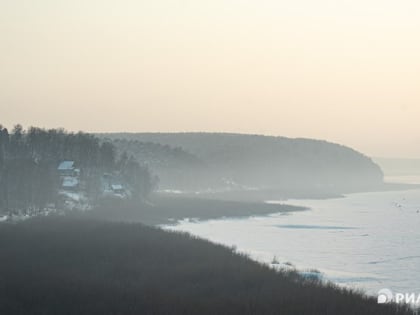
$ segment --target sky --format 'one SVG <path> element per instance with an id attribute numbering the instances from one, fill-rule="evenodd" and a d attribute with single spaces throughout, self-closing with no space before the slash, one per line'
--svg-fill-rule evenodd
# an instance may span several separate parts
<path id="1" fill-rule="evenodd" d="M 167 132 L 188 131 L 234 132 L 323 139 L 347 145 L 372 156 L 420 158 L 420 0 L 287 0 L 118 0 L 0 0 L 0 123 L 9 127 L 20 122 L 23 126 L 62 127 L 72 131 L 114 132 L 119 131 L 139 132 L 154 131 Z"/>

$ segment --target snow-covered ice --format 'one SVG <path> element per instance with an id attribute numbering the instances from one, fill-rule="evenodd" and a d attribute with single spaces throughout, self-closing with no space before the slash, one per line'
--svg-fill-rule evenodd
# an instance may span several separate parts
<path id="1" fill-rule="evenodd" d="M 290 262 L 300 270 L 318 269 L 325 278 L 341 285 L 363 289 L 372 294 L 385 287 L 398 292 L 418 292 L 420 284 L 420 190 L 352 194 L 342 198 L 323 200 L 287 200 L 288 204 L 310 207 L 311 210 L 292 213 L 288 215 L 277 214 L 261 217 L 253 217 L 242 219 L 225 219 L 196 222 L 192 220 L 182 220 L 179 225 L 165 227 L 173 230 L 186 231 L 192 234 L 229 246 L 236 246 L 238 251 L 248 253 L 252 258 L 269 264 L 275 255 L 281 264 Z M 283 199 L 280 203 L 286 203 Z"/>

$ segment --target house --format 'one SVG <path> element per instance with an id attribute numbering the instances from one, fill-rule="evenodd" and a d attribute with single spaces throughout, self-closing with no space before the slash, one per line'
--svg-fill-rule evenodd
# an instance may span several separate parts
<path id="1" fill-rule="evenodd" d="M 62 189 L 67 190 L 75 191 L 76 190 L 79 188 L 79 181 L 77 177 L 70 176 L 66 176 L 62 178 L 62 186 L 61 184 Z"/>
<path id="2" fill-rule="evenodd" d="M 111 184 L 111 188 L 113 193 L 115 194 L 119 194 L 121 195 L 125 193 L 125 191 L 122 185 L 120 184 Z"/>
<path id="3" fill-rule="evenodd" d="M 76 167 L 75 169 L 75 165 L 74 161 L 66 160 L 67 161 L 62 161 L 59 165 L 57 169 L 61 177 L 62 176 L 75 176 L 77 171 Z"/>
<path id="4" fill-rule="evenodd" d="M 104 173 L 101 178 L 101 182 L 102 192 L 104 196 L 111 196 L 123 198 L 127 196 L 127 192 L 124 186 L 121 182 L 121 178 L 118 174 L 108 173 Z"/>
<path id="5" fill-rule="evenodd" d="M 65 191 L 77 191 L 79 188 L 79 180 L 80 170 L 76 168 L 75 167 L 75 162 L 70 160 L 65 160 L 61 162 L 60 162 L 57 168 L 57 170 L 60 176 L 61 184 L 61 189 Z"/>

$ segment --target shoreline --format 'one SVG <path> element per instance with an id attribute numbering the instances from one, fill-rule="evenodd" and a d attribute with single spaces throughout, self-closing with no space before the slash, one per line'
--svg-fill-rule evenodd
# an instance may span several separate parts
<path id="1" fill-rule="evenodd" d="M 300 270 L 304 270 L 310 268 L 315 268 L 321 271 L 328 280 L 340 285 L 355 284 L 360 288 L 369 292 L 369 294 L 375 294 L 377 290 L 374 282 L 385 275 L 378 272 L 377 277 L 366 276 L 363 271 L 357 268 L 351 267 L 342 270 L 333 265 L 311 264 L 312 259 L 302 260 L 291 251 L 292 255 L 278 255 L 281 251 L 281 247 L 259 246 L 255 247 L 249 246 L 242 241 L 246 236 L 246 231 L 241 227 L 248 224 L 245 222 L 235 222 L 229 218 L 220 222 L 215 222 L 208 225 L 204 225 L 185 224 L 184 228 L 174 228 L 173 231 L 184 231 L 211 241 L 228 246 L 238 246 L 239 249 L 249 254 L 251 258 L 259 262 L 269 264 L 270 259 L 274 256 L 281 257 L 280 262 L 290 261 L 294 265 Z M 402 218 L 407 215 L 414 216 L 413 218 L 418 219 L 418 213 L 415 201 L 411 196 L 418 196 L 419 187 L 415 189 L 380 191 L 356 193 L 345 195 L 344 199 L 350 198 L 350 203 L 353 197 L 356 200 L 382 200 L 382 202 L 390 207 L 385 209 L 381 204 L 376 207 L 374 203 L 370 211 L 368 210 L 370 204 L 363 205 L 359 205 L 359 208 L 363 208 L 368 217 L 377 217 L 376 213 L 380 213 L 388 209 L 397 216 L 404 214 Z M 325 213 L 317 216 L 308 216 L 304 213 L 299 212 L 292 214 L 300 217 L 307 218 L 306 221 L 290 219 L 286 217 L 282 219 L 285 223 L 279 226 L 285 227 L 290 224 L 290 228 L 298 228 L 308 226 L 309 230 L 311 226 L 320 227 L 328 225 L 324 219 L 325 216 L 333 218 L 335 217 L 347 218 L 346 213 L 350 213 L 345 208 L 346 201 L 339 198 L 336 200 L 313 200 L 314 203 L 295 200 L 287 200 L 288 204 L 303 206 L 309 209 L 317 210 L 317 203 L 322 205 L 332 203 L 332 207 L 324 209 L 317 213 Z M 356 233 L 361 242 L 366 242 L 366 236 L 368 242 L 372 243 L 371 239 L 374 239 L 377 231 L 372 229 L 371 225 L 363 225 L 353 228 L 356 232 L 359 228 L 361 233 Z M 257 223 L 261 220 L 254 221 L 251 217 L 248 226 L 249 230 L 253 229 L 255 223 L 256 231 L 260 231 L 263 235 L 263 231 L 257 227 L 264 224 Z M 341 227 L 346 231 L 349 220 L 342 219 L 343 221 L 336 224 L 337 228 Z M 271 217 L 266 217 L 266 221 L 261 221 L 270 226 Z M 235 231 L 235 237 L 230 239 L 229 230 Z M 270 244 L 270 239 L 267 239 L 262 236 L 262 242 Z M 413 289 L 413 283 L 407 284 L 408 292 Z M 301 235 L 305 230 L 293 230 L 300 232 L 291 235 Z M 374 256 L 369 260 L 363 262 L 369 265 L 369 261 L 375 261 Z M 280 238 L 278 239 L 286 240 L 284 232 Z M 369 269 L 372 275 L 378 270 Z M 396 202 L 402 202 L 402 206 L 397 204 Z M 344 205 L 343 209 L 336 205 Z M 334 211 L 335 215 L 331 216 L 331 211 Z M 273 216 L 273 220 L 277 220 L 277 216 Z M 357 280 L 357 277 L 361 279 L 366 278 L 366 280 Z M 332 273 L 326 272 L 326 270 L 334 271 Z M 366 285 L 361 282 L 371 282 Z M 379 231 L 384 231 L 387 229 L 383 228 Z M 390 198 L 384 198 L 389 194 Z M 302 258 L 308 258 L 305 254 Z M 335 282 L 335 278 L 341 279 Z M 251 240 L 251 244 L 256 243 Z M 339 209 L 344 210 L 340 213 Z M 360 220 L 364 221 L 363 216 Z M 381 194 L 385 197 L 382 199 Z M 349 228 L 350 232 L 353 227 Z M 373 222 L 368 220 L 365 222 Z M 304 248 L 308 246 L 302 245 Z M 229 236 L 224 237 L 225 234 Z M 348 275 L 342 276 L 347 273 Z"/>
<path id="2" fill-rule="evenodd" d="M 279 188 L 267 189 L 242 189 L 220 190 L 188 191 L 184 191 L 173 189 L 164 189 L 154 193 L 166 196 L 207 199 L 215 200 L 232 201 L 255 202 L 263 202 L 266 200 L 277 200 L 300 199 L 304 200 L 309 199 L 329 199 L 342 197 L 349 194 L 359 193 L 399 191 L 420 189 L 420 184 L 396 182 L 384 182 L 382 185 L 360 190 L 327 191 L 320 189 L 316 189 L 301 191 L 283 189 Z"/>
<path id="3" fill-rule="evenodd" d="M 149 201 L 138 202 L 131 200 L 119 200 L 111 198 L 104 199 L 94 206 L 89 205 L 90 211 L 80 209 L 80 213 L 76 210 L 47 209 L 32 213 L 23 213 L 14 217 L 6 213 L 0 213 L 0 223 L 12 221 L 16 222 L 39 216 L 47 216 L 51 214 L 76 216 L 80 214 L 111 221 L 126 221 L 139 222 L 149 225 L 157 225 L 173 224 L 184 219 L 195 219 L 199 221 L 228 218 L 241 218 L 287 212 L 309 210 L 304 207 L 288 204 L 288 200 L 322 200 L 344 198 L 352 194 L 367 193 L 375 193 L 395 191 L 406 191 L 420 189 L 420 184 L 392 183 L 384 183 L 381 187 L 360 191 L 352 191 L 336 193 L 332 192 L 314 191 L 301 192 L 280 190 L 240 190 L 192 192 L 173 191 L 169 190 L 153 192 Z M 118 219 L 118 214 L 123 214 L 122 220 Z M 114 208 L 120 208 L 118 213 L 112 210 Z M 266 201 L 277 201 L 274 205 Z"/>
<path id="4" fill-rule="evenodd" d="M 81 215 L 88 218 L 108 221 L 135 222 L 156 226 L 165 225 L 172 225 L 181 220 L 186 219 L 195 219 L 201 221 L 226 218 L 241 218 L 278 213 L 285 213 L 309 210 L 305 207 L 283 204 L 267 204 L 259 202 L 250 202 L 193 198 L 178 196 L 155 195 L 151 199 L 149 203 L 140 204 L 130 201 L 109 200 L 86 212 L 68 215 Z"/>

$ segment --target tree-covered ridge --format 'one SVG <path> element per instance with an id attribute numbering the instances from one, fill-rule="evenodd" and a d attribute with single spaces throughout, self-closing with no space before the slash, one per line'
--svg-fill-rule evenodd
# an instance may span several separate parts
<path id="1" fill-rule="evenodd" d="M 178 147 L 194 155 L 208 166 L 212 176 L 218 173 L 219 178 L 227 179 L 244 186 L 287 189 L 292 190 L 319 190 L 341 192 L 359 191 L 380 187 L 383 183 L 383 174 L 380 168 L 368 157 L 348 147 L 320 140 L 304 139 L 294 139 L 283 137 L 218 133 L 140 133 L 136 134 L 106 134 L 110 138 L 122 138 L 146 142 L 151 142 Z"/>
<path id="2" fill-rule="evenodd" d="M 121 152 L 126 152 L 131 155 L 136 156 L 138 160 L 148 166 L 155 167 L 163 167 L 168 168 L 202 166 L 204 162 L 194 155 L 184 150 L 180 147 L 173 147 L 167 144 L 162 145 L 162 144 L 150 142 L 143 142 L 136 140 L 122 139 L 118 138 L 113 140 L 109 139 L 104 139 L 110 142 Z"/>
<path id="3" fill-rule="evenodd" d="M 207 171 L 209 168 L 206 162 L 200 159 L 196 156 L 186 151 L 180 147 L 174 147 L 170 145 L 150 142 L 143 142 L 136 140 L 122 139 L 118 138 L 113 140 L 104 138 L 104 141 L 112 141 L 112 143 L 118 150 L 118 152 L 126 152 L 134 157 L 144 165 L 149 168 L 155 178 L 158 178 L 160 188 L 164 189 L 168 188 L 173 189 L 188 189 L 191 187 L 198 189 L 204 187 L 197 181 L 203 181 L 207 184 L 218 180 Z"/>
<path id="4" fill-rule="evenodd" d="M 118 154 L 114 146 L 109 142 L 100 142 L 98 138 L 92 135 L 81 132 L 75 133 L 69 133 L 62 129 L 46 129 L 31 127 L 26 130 L 20 125 L 16 125 L 10 133 L 7 128 L 0 125 L 0 211 L 12 213 L 19 211 L 24 212 L 37 211 L 46 207 L 61 207 L 62 200 L 59 193 L 63 180 L 56 168 L 63 161 L 73 161 L 80 173 L 77 178 L 80 182 L 80 189 L 86 196 L 90 202 L 94 202 L 101 194 L 101 178 L 104 173 L 114 174 L 129 187 L 131 195 L 138 198 L 146 196 L 151 189 L 151 181 L 148 169 L 138 163 L 134 158 L 124 154 Z"/>

